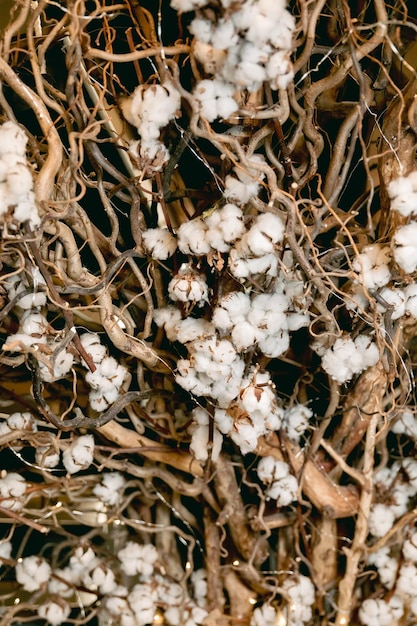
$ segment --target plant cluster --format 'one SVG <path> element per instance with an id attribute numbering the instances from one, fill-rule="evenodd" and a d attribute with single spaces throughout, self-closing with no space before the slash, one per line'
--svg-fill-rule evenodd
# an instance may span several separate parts
<path id="1" fill-rule="evenodd" d="M 417 12 L 401 0 L 351 3 L 321 0 L 121 0 L 19 0 L 13 8 L 0 40 L 0 459 L 0 626 L 25 624 L 89 624 L 93 626 L 223 626 L 384 625 L 411 626 L 417 622 L 417 492 L 415 368 L 417 315 L 417 177 L 415 166 L 417 80 L 414 44 Z"/>

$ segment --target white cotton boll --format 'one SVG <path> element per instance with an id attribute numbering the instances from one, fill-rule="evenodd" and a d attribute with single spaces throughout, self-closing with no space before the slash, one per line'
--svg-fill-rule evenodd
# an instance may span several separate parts
<path id="1" fill-rule="evenodd" d="M 225 198 L 237 201 L 243 204 L 246 204 L 253 197 L 257 196 L 259 191 L 259 182 L 243 183 L 238 179 L 231 175 L 226 175 L 224 194 Z"/>
<path id="2" fill-rule="evenodd" d="M 278 460 L 271 456 L 265 456 L 267 457 L 262 457 L 258 464 L 257 471 L 258 477 L 262 482 L 267 483 L 286 477 L 289 473 L 289 469 L 288 465 L 284 462 Z"/>
<path id="3" fill-rule="evenodd" d="M 85 575 L 87 573 L 99 564 L 99 560 L 96 556 L 93 549 L 89 546 L 86 548 L 80 544 L 76 548 L 70 558 L 69 565 L 72 572 L 72 580 L 76 580 L 80 581 Z"/>
<path id="4" fill-rule="evenodd" d="M 96 365 L 101 362 L 107 353 L 107 348 L 103 345 L 101 343 L 99 335 L 95 333 L 84 333 L 80 336 L 80 340 L 83 346 L 87 353 L 89 353 L 93 360 Z M 83 360 L 84 365 L 86 365 L 84 362 Z"/>
<path id="5" fill-rule="evenodd" d="M 405 307 L 406 313 L 410 315 L 415 318 L 417 318 L 417 283 L 412 283 L 405 288 L 404 293 L 406 301 Z"/>
<path id="6" fill-rule="evenodd" d="M 417 568 L 415 564 L 411 563 L 404 563 L 401 567 L 398 578 L 396 584 L 396 590 L 403 593 L 412 595 L 417 597 Z"/>
<path id="7" fill-rule="evenodd" d="M 388 605 L 383 599 L 377 598 L 368 598 L 362 601 L 359 611 L 359 618 L 362 624 L 366 626 L 390 626 L 393 621 L 393 616 Z"/>
<path id="8" fill-rule="evenodd" d="M 288 332 L 283 329 L 275 335 L 267 335 L 263 337 L 258 338 L 258 347 L 263 354 L 268 357 L 272 358 L 276 358 L 280 356 L 286 352 L 289 348 L 290 344 L 290 337 Z"/>
<path id="9" fill-rule="evenodd" d="M 57 597 L 59 598 L 49 599 L 44 603 L 39 605 L 37 611 L 40 618 L 45 620 L 52 626 L 58 626 L 66 621 L 70 614 L 71 610 L 70 606 L 64 599 Z"/>
<path id="10" fill-rule="evenodd" d="M 22 497 L 24 496 L 27 487 L 25 479 L 20 475 L 14 472 L 9 472 L 0 478 L 0 503 L 2 507 L 7 508 L 13 511 L 16 511 L 21 509 L 23 505 L 23 501 Z"/>
<path id="11" fill-rule="evenodd" d="M 393 289 L 387 287 L 382 289 L 379 295 L 382 300 L 379 300 L 378 303 L 377 308 L 379 312 L 384 313 L 389 307 L 391 319 L 394 320 L 398 319 L 405 314 L 406 301 L 406 297 L 404 292 L 400 289 Z M 383 301 L 386 302 L 387 306 L 381 302 Z"/>
<path id="12" fill-rule="evenodd" d="M 50 469 L 54 468 L 59 464 L 60 460 L 60 454 L 51 446 L 37 446 L 35 453 L 35 463 L 39 466 L 45 469 Z"/>
<path id="13" fill-rule="evenodd" d="M 140 545 L 136 542 L 128 541 L 124 548 L 118 551 L 117 555 L 120 561 L 122 571 L 126 574 L 130 576 L 138 574 L 145 578 L 151 576 L 154 570 L 154 566 L 158 558 L 158 551 L 152 544 Z"/>
<path id="14" fill-rule="evenodd" d="M 274 607 L 268 604 L 263 604 L 262 606 L 254 609 L 250 622 L 250 626 L 276 626 L 278 622 L 277 612 Z"/>
<path id="15" fill-rule="evenodd" d="M 244 423 L 239 421 L 234 425 L 233 429 L 229 434 L 233 442 L 239 447 L 242 454 L 244 455 L 256 450 L 258 442 L 258 437 L 265 433 L 260 433 L 249 423 Z"/>
<path id="16" fill-rule="evenodd" d="M 178 273 L 170 282 L 168 286 L 168 292 L 169 296 L 173 301 L 186 302 L 192 302 L 202 306 L 208 299 L 208 288 L 205 275 L 197 273 L 187 264 L 183 264 Z"/>
<path id="17" fill-rule="evenodd" d="M 38 590 L 48 581 L 51 573 L 51 568 L 45 559 L 35 556 L 30 556 L 18 560 L 15 570 L 17 582 L 22 585 L 25 590 L 31 592 Z"/>
<path id="18" fill-rule="evenodd" d="M 298 404 L 284 411 L 283 422 L 283 427 L 288 437 L 292 440 L 298 442 L 301 436 L 302 436 L 309 426 L 309 422 L 313 415 L 313 411 L 308 407 L 301 404 Z"/>
<path id="19" fill-rule="evenodd" d="M 417 532 L 414 532 L 409 539 L 405 539 L 402 549 L 403 555 L 405 560 L 414 562 L 416 565 L 417 561 Z"/>
<path id="20" fill-rule="evenodd" d="M 23 155 L 25 154 L 28 137 L 22 128 L 12 121 L 8 121 L 0 126 L 0 157 L 7 157 L 11 154 Z"/>
<path id="21" fill-rule="evenodd" d="M 122 474 L 116 471 L 102 473 L 101 482 L 94 486 L 93 493 L 104 503 L 110 506 L 114 506 L 120 502 L 123 497 L 124 489 L 126 482 Z"/>
<path id="22" fill-rule="evenodd" d="M 100 564 L 91 571 L 88 576 L 85 577 L 85 581 L 84 583 L 87 588 L 91 590 L 98 590 L 103 595 L 112 593 L 117 587 L 115 576 L 112 570 L 105 566 L 104 564 Z"/>
<path id="23" fill-rule="evenodd" d="M 74 439 L 72 443 L 63 451 L 63 463 L 66 470 L 71 474 L 76 473 L 79 471 L 87 469 L 93 461 L 94 455 L 94 439 L 93 435 L 84 435 Z"/>
<path id="24" fill-rule="evenodd" d="M 381 503 L 378 503 L 373 506 L 368 519 L 368 528 L 370 533 L 375 537 L 383 537 L 392 527 L 395 521 L 395 514 L 389 506 Z"/>
<path id="25" fill-rule="evenodd" d="M 188 317 L 180 322 L 177 328 L 176 340 L 183 344 L 200 339 L 204 338 L 214 333 L 214 326 L 207 320 Z"/>
<path id="26" fill-rule="evenodd" d="M 255 411 L 260 411 L 261 414 L 266 417 L 273 409 L 276 402 L 276 398 L 273 389 L 269 386 L 264 386 L 260 387 L 257 380 L 258 384 L 254 383 L 247 386 L 246 388 L 242 389 L 239 395 L 239 401 L 241 406 L 249 415 Z"/>
<path id="27" fill-rule="evenodd" d="M 204 607 L 206 602 L 207 596 L 207 571 L 202 568 L 192 572 L 190 578 L 193 588 L 193 595 L 198 605 Z"/>
<path id="28" fill-rule="evenodd" d="M 11 558 L 12 550 L 12 545 L 10 541 L 9 541 L 4 540 L 0 541 L 0 568 L 2 565 L 2 560 L 8 560 Z"/>
<path id="29" fill-rule="evenodd" d="M 396 434 L 403 434 L 417 441 L 417 421 L 415 415 L 410 411 L 405 410 L 399 417 L 395 422 L 391 429 L 392 432 Z"/>
<path id="30" fill-rule="evenodd" d="M 15 430 L 26 430 L 34 432 L 37 430 L 36 422 L 33 416 L 29 412 L 25 412 L 21 413 L 17 412 L 10 415 L 7 419 L 7 423 L 10 429 Z"/>
<path id="31" fill-rule="evenodd" d="M 338 382 L 343 384 L 347 382 L 352 378 L 354 374 L 358 374 L 366 368 L 376 364 L 379 359 L 379 351 L 376 345 L 370 341 L 368 337 L 364 336 L 359 336 L 353 341 L 349 338 L 338 338 L 330 349 L 326 350 L 322 357 L 322 367 L 328 374 Z"/>
<path id="32" fill-rule="evenodd" d="M 287 326 L 289 331 L 296 331 L 301 328 L 309 326 L 310 320 L 309 312 L 305 311 L 304 313 L 288 313 L 287 318 Z"/>
<path id="33" fill-rule="evenodd" d="M 36 335 L 40 336 L 44 335 L 46 330 L 48 326 L 48 323 L 44 315 L 40 313 L 30 311 L 26 311 L 23 315 L 20 326 L 20 331 L 25 334 L 30 335 Z"/>
<path id="34" fill-rule="evenodd" d="M 315 599 L 315 591 L 314 586 L 309 577 L 298 575 L 293 578 L 287 577 L 283 584 L 283 588 L 290 598 L 289 611 L 289 624 L 296 626 L 301 626 L 301 622 L 309 622 L 312 617 L 311 607 L 314 603 Z"/>
<path id="35" fill-rule="evenodd" d="M 388 186 L 388 194 L 391 199 L 391 208 L 406 217 L 417 214 L 417 172 L 412 172 L 406 177 L 401 176 L 391 181 Z"/>
<path id="36" fill-rule="evenodd" d="M 160 260 L 165 260 L 174 254 L 177 246 L 176 239 L 168 229 L 158 228 L 153 229 L 148 229 L 142 232 L 142 236 L 143 244 L 147 253 L 154 258 Z"/>
<path id="37" fill-rule="evenodd" d="M 216 79 L 211 80 L 205 79 L 196 84 L 193 94 L 200 107 L 200 114 L 210 122 L 214 121 L 217 118 L 227 118 L 238 110 L 238 105 L 233 96 L 235 90 L 232 84 Z"/>
<path id="38" fill-rule="evenodd" d="M 235 347 L 239 352 L 244 351 L 251 347 L 255 345 L 258 337 L 257 329 L 249 322 L 245 321 L 241 321 L 236 324 L 233 329 L 231 333 L 231 338 Z"/>
<path id="39" fill-rule="evenodd" d="M 205 462 L 208 458 L 208 450 L 210 431 L 208 425 L 194 425 L 189 429 L 192 433 L 191 437 L 190 450 L 198 461 Z M 211 443 L 212 447 L 211 454 L 211 459 L 214 463 L 219 457 L 223 441 L 223 436 L 214 425 L 213 427 L 213 440 Z"/>
<path id="40" fill-rule="evenodd" d="M 375 566 L 378 572 L 381 582 L 387 589 L 391 589 L 394 585 L 397 576 L 398 564 L 398 560 L 395 558 L 389 555 L 389 546 L 385 546 L 374 553 L 369 555 L 368 562 L 371 565 Z"/>
<path id="41" fill-rule="evenodd" d="M 180 225 L 177 232 L 178 244 L 179 249 L 185 254 L 194 254 L 198 256 L 207 255 L 210 251 L 210 246 L 206 239 L 207 224 L 200 218 L 195 218 Z"/>
<path id="42" fill-rule="evenodd" d="M 107 403 L 109 405 L 113 404 L 118 398 L 119 397 L 119 393 L 118 388 L 112 385 L 109 389 L 101 390 L 103 397 Z M 92 393 L 96 398 L 95 394 L 98 393 L 93 391 Z"/>
<path id="43" fill-rule="evenodd" d="M 133 611 L 135 618 L 135 626 L 144 626 L 153 623 L 154 615 L 156 608 L 156 604 L 158 600 L 158 596 L 157 589 L 153 589 L 151 585 L 142 583 L 134 585 L 128 596 L 128 601 L 130 606 Z"/>
<path id="44" fill-rule="evenodd" d="M 239 40 L 239 37 L 235 30 L 233 22 L 229 19 L 220 18 L 215 28 L 211 32 L 210 44 L 216 49 L 223 50 L 227 49 L 237 44 Z"/>
<path id="45" fill-rule="evenodd" d="M 393 237 L 394 248 L 393 251 L 395 262 L 407 273 L 411 273 L 415 271 L 417 267 L 417 222 L 413 222 L 398 229 Z"/>
<path id="46" fill-rule="evenodd" d="M 297 499 L 298 485 L 296 477 L 292 475 L 289 475 L 277 481 L 273 481 L 270 486 L 266 490 L 266 497 L 276 501 L 277 506 L 287 506 Z"/>
<path id="47" fill-rule="evenodd" d="M 391 252 L 389 247 L 378 244 L 373 244 L 364 248 L 357 258 L 353 260 L 353 269 L 361 274 L 361 280 L 367 289 L 374 289 L 385 286 L 391 280 L 391 273 L 388 266 L 391 259 Z"/>
<path id="48" fill-rule="evenodd" d="M 33 189 L 33 180 L 31 172 L 28 168 L 25 161 L 21 160 L 20 162 L 17 162 L 10 167 L 7 172 L 7 185 L 10 204 L 18 204 L 23 198 L 27 194 Z"/>
<path id="49" fill-rule="evenodd" d="M 222 434 L 229 434 L 233 426 L 233 419 L 230 414 L 226 412 L 227 411 L 223 409 L 217 408 L 215 410 L 214 417 L 217 427 Z"/>
<path id="50" fill-rule="evenodd" d="M 412 458 L 407 458 L 402 461 L 402 466 L 406 473 L 410 484 L 415 490 L 417 487 L 417 461 Z"/>
<path id="51" fill-rule="evenodd" d="M 105 357 L 100 363 L 98 368 L 102 376 L 110 380 L 112 384 L 119 388 L 122 384 L 125 378 L 127 371 L 125 367 L 117 362 L 117 360 L 113 357 Z"/>
<path id="52" fill-rule="evenodd" d="M 18 222 L 29 222 L 30 228 L 34 229 L 40 225 L 41 221 L 35 202 L 34 194 L 30 192 L 27 198 L 22 198 L 15 206 L 13 214 L 13 218 Z"/>

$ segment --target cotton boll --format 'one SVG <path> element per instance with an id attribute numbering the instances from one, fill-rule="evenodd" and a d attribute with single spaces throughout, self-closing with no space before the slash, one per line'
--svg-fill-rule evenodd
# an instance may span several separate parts
<path id="1" fill-rule="evenodd" d="M 122 474 L 116 471 L 107 472 L 102 475 L 101 482 L 96 485 L 93 489 L 93 493 L 105 504 L 111 506 L 117 505 L 123 497 L 124 489 L 126 482 Z"/>
<path id="2" fill-rule="evenodd" d="M 225 185 L 224 194 L 225 198 L 237 201 L 242 204 L 246 204 L 253 197 L 257 196 L 259 191 L 259 182 L 243 183 L 238 179 L 231 175 L 227 175 L 225 181 Z"/>
<path id="3" fill-rule="evenodd" d="M 406 300 L 405 307 L 406 313 L 410 315 L 415 318 L 417 318 L 417 283 L 411 283 L 405 288 L 404 292 L 405 300 Z"/>
<path id="4" fill-rule="evenodd" d="M 407 273 L 411 273 L 415 271 L 417 267 L 417 222 L 413 222 L 398 229 L 393 237 L 394 248 L 393 251 L 395 262 Z"/>
<path id="5" fill-rule="evenodd" d="M 233 419 L 229 413 L 224 409 L 216 408 L 214 413 L 214 417 L 217 427 L 222 434 L 229 434 L 233 427 Z"/>
<path id="6" fill-rule="evenodd" d="M 198 256 L 207 255 L 210 251 L 210 246 L 206 239 L 207 224 L 200 218 L 196 218 L 185 223 L 181 224 L 177 232 L 178 246 L 181 251 L 186 254 L 194 254 Z"/>
<path id="7" fill-rule="evenodd" d="M 242 454 L 244 455 L 256 450 L 258 442 L 258 437 L 265 433 L 260 433 L 255 429 L 253 425 L 249 423 L 238 422 L 234 425 L 233 429 L 229 434 L 233 442 L 239 447 Z"/>
<path id="8" fill-rule="evenodd" d="M 59 598 L 50 599 L 46 602 L 39 605 L 37 611 L 40 618 L 45 620 L 52 626 L 58 626 L 66 621 L 70 614 L 71 610 L 70 606 L 64 599 L 57 597 Z"/>
<path id="9" fill-rule="evenodd" d="M 35 463 L 39 466 L 45 469 L 50 469 L 54 468 L 58 465 L 60 461 L 60 457 L 59 453 L 51 446 L 37 446 L 35 453 Z"/>
<path id="10" fill-rule="evenodd" d="M 196 425 L 191 427 L 190 426 L 191 437 L 190 450 L 198 461 L 203 462 L 207 461 L 208 457 L 209 436 L 210 434 L 208 425 Z M 211 455 L 211 459 L 214 463 L 218 458 L 220 454 L 223 441 L 222 435 L 214 425 L 213 430 L 213 437 Z"/>
<path id="11" fill-rule="evenodd" d="M 231 333 L 231 338 L 234 345 L 239 352 L 245 351 L 249 348 L 255 345 L 258 336 L 257 329 L 249 322 L 245 321 L 241 321 L 236 324 L 233 329 Z"/>
<path id="12" fill-rule="evenodd" d="M 376 364 L 379 359 L 379 352 L 377 346 L 373 343 L 365 336 L 359 336 L 353 341 L 349 338 L 337 338 L 331 349 L 325 351 L 322 357 L 322 367 L 329 375 L 340 383 L 344 383 L 350 380 L 354 374 L 358 374 L 366 368 Z"/>
<path id="13" fill-rule="evenodd" d="M 25 154 L 28 138 L 23 129 L 12 121 L 8 121 L 0 126 L 0 157 L 6 157 L 10 154 L 24 155 Z"/>
<path id="14" fill-rule="evenodd" d="M 143 244 L 147 253 L 155 259 L 161 260 L 165 260 L 174 254 L 177 246 L 177 243 L 175 238 L 168 229 L 158 228 L 153 229 L 148 229 L 142 232 L 142 236 Z"/>
<path id="15" fill-rule="evenodd" d="M 23 505 L 23 497 L 27 488 L 26 480 L 20 475 L 14 472 L 6 472 L 0 479 L 0 503 L 2 507 L 13 511 L 17 511 L 21 509 Z"/>
<path id="16" fill-rule="evenodd" d="M 383 599 L 377 598 L 368 598 L 362 601 L 359 611 L 359 618 L 362 624 L 366 626 L 390 626 L 393 621 L 393 616 L 387 603 Z"/>
<path id="17" fill-rule="evenodd" d="M 175 339 L 183 344 L 212 335 L 214 332 L 214 327 L 208 320 L 202 319 L 197 319 L 189 317 L 182 320 L 178 325 Z"/>
<path id="18" fill-rule="evenodd" d="M 7 424 L 11 430 L 25 430 L 33 432 L 36 432 L 37 428 L 36 422 L 34 418 L 31 413 L 27 412 L 19 413 L 21 412 L 17 412 L 10 415 L 7 419 Z"/>
<path id="19" fill-rule="evenodd" d="M 96 365 L 101 362 L 107 353 L 107 348 L 103 345 L 101 343 L 99 335 L 95 333 L 84 333 L 80 336 L 80 340 L 83 346 L 87 353 L 89 353 L 93 360 Z M 86 365 L 84 361 L 84 365 Z"/>
<path id="20" fill-rule="evenodd" d="M 415 596 L 417 595 L 415 591 L 417 588 L 417 568 L 415 564 L 411 563 L 404 563 L 401 567 L 398 578 L 396 584 L 396 590 L 405 594 L 411 594 Z"/>
<path id="21" fill-rule="evenodd" d="M 276 358 L 280 356 L 286 352 L 289 348 L 290 344 L 290 338 L 289 333 L 285 330 L 281 328 L 281 331 L 275 335 L 267 335 L 258 338 L 258 347 L 263 354 L 268 357 L 272 358 Z"/>
<path id="22" fill-rule="evenodd" d="M 393 526 L 395 519 L 394 513 L 390 507 L 384 504 L 380 503 L 373 506 L 368 519 L 368 528 L 370 533 L 375 537 L 383 537 Z"/>
<path id="23" fill-rule="evenodd" d="M 158 559 L 158 551 L 152 544 L 140 545 L 136 542 L 128 541 L 124 548 L 118 551 L 117 556 L 120 561 L 122 571 L 129 576 L 140 574 L 142 578 L 149 578 L 153 573 L 155 564 Z"/>
<path id="24" fill-rule="evenodd" d="M 72 474 L 88 468 L 93 461 L 94 455 L 94 439 L 93 435 L 84 435 L 74 439 L 72 443 L 63 451 L 63 464 L 68 473 Z"/>
<path id="25" fill-rule="evenodd" d="M 292 440 L 298 442 L 301 436 L 302 436 L 309 426 L 309 422 L 313 415 L 313 413 L 311 409 L 301 404 L 298 404 L 284 411 L 283 423 L 283 427 L 288 437 Z"/>
<path id="26" fill-rule="evenodd" d="M 271 499 L 276 500 L 277 506 L 287 506 L 297 499 L 298 485 L 296 477 L 292 475 L 289 475 L 279 480 L 274 482 L 266 489 L 266 496 Z"/>
<path id="27" fill-rule="evenodd" d="M 410 411 L 404 410 L 406 411 L 402 412 L 395 422 L 391 429 L 392 432 L 396 434 L 403 434 L 417 441 L 417 421 L 414 414 Z"/>
<path id="28" fill-rule="evenodd" d="M 187 264 L 183 264 L 178 273 L 170 282 L 168 286 L 168 294 L 173 301 L 188 302 L 192 302 L 202 306 L 208 299 L 208 288 L 205 275 L 197 273 Z"/>
<path id="29" fill-rule="evenodd" d="M 411 173 L 406 177 L 401 176 L 395 179 L 390 182 L 387 189 L 391 200 L 391 208 L 406 217 L 417 214 L 417 176 L 415 171 Z"/>
<path id="30" fill-rule="evenodd" d="M 414 532 L 409 538 L 405 540 L 402 549 L 403 555 L 405 560 L 417 563 L 417 532 Z"/>
<path id="31" fill-rule="evenodd" d="M 261 607 L 255 608 L 251 617 L 250 626 L 276 626 L 278 622 L 278 618 L 277 613 L 275 609 L 272 605 L 264 603 Z"/>
<path id="32" fill-rule="evenodd" d="M 231 84 L 218 79 L 209 80 L 205 79 L 196 84 L 193 94 L 200 107 L 200 114 L 210 122 L 218 118 L 227 118 L 238 110 L 238 105 L 233 96 L 235 89 Z"/>
<path id="33" fill-rule="evenodd" d="M 391 280 L 391 273 L 388 264 L 390 263 L 391 253 L 389 247 L 376 244 L 364 247 L 362 252 L 357 258 L 352 261 L 353 269 L 361 274 L 361 279 L 364 286 L 368 289 L 374 289 L 385 286 Z"/>
<path id="34" fill-rule="evenodd" d="M 413 488 L 413 489 L 417 489 L 417 461 L 410 457 L 403 460 L 402 466 L 406 473 L 408 478 L 409 482 Z"/>
<path id="35" fill-rule="evenodd" d="M 51 571 L 51 568 L 45 559 L 35 556 L 30 556 L 18 560 L 15 570 L 17 582 L 22 585 L 25 590 L 31 592 L 35 591 L 41 588 L 49 579 Z"/>

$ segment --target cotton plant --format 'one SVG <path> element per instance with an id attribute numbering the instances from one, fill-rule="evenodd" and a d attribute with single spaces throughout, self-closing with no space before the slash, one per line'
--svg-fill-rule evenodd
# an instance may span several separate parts
<path id="1" fill-rule="evenodd" d="M 126 98 L 121 99 L 120 104 L 124 116 L 129 123 L 135 126 L 141 138 L 140 142 L 136 142 L 130 146 L 130 151 L 134 155 L 137 148 L 140 157 L 147 165 L 151 165 L 153 171 L 159 171 L 169 158 L 169 152 L 165 145 L 159 140 L 161 131 L 175 116 L 180 107 L 181 97 L 179 92 L 169 79 L 162 84 L 146 85 L 138 85 L 131 95 Z"/>
<path id="2" fill-rule="evenodd" d="M 13 334 L 9 335 L 3 346 L 3 350 L 14 352 L 25 352 L 29 349 L 36 350 L 40 350 L 45 356 L 39 362 L 40 377 L 45 382 L 51 382 L 59 380 L 65 377 L 69 373 L 75 362 L 74 354 L 62 343 L 62 337 L 52 328 L 44 314 L 38 309 L 26 308 L 21 315 L 18 332 Z"/>
<path id="3" fill-rule="evenodd" d="M 317 341 L 312 344 L 312 348 L 321 356 L 323 368 L 330 377 L 342 384 L 349 382 L 354 376 L 359 374 L 368 368 L 375 365 L 379 360 L 379 350 L 377 345 L 367 335 L 360 335 L 353 340 L 347 336 L 337 338 L 330 347 L 324 347 L 323 342 Z"/>
<path id="4" fill-rule="evenodd" d="M 206 338 L 192 341 L 187 344 L 188 358 L 178 360 L 175 381 L 182 387 L 196 396 L 203 396 L 211 398 L 219 408 L 227 408 L 231 402 L 236 398 L 240 390 L 244 372 L 245 364 L 229 339 L 220 339 L 215 334 Z"/>
<path id="5" fill-rule="evenodd" d="M 196 17 L 192 21 L 189 28 L 194 37 L 194 56 L 203 66 L 207 74 L 215 74 L 212 80 L 205 78 L 197 83 L 193 94 L 200 107 L 200 114 L 210 122 L 218 118 L 227 118 L 239 108 L 234 97 L 234 92 L 245 89 L 252 93 L 261 87 L 263 82 L 268 81 L 273 89 L 286 89 L 293 78 L 292 66 L 290 60 L 295 20 L 286 7 L 286 1 L 253 0 L 235 6 L 223 3 L 222 11 L 216 20 L 211 19 L 210 13 L 203 13 L 198 10 L 208 3 L 194 3 L 172 0 L 172 7 L 181 12 L 185 6 L 197 9 Z"/>
<path id="6" fill-rule="evenodd" d="M 11 220 L 12 229 L 27 222 L 31 229 L 35 229 L 40 223 L 40 217 L 36 203 L 32 171 L 28 163 L 26 155 L 26 148 L 28 137 L 24 130 L 13 121 L 8 121 L 0 125 L 0 218 L 3 224 Z"/>
<path id="7" fill-rule="evenodd" d="M 298 487 L 298 482 L 295 476 L 291 473 L 290 468 L 286 462 L 278 460 L 271 456 L 266 456 L 261 459 L 258 464 L 257 471 L 258 476 L 262 483 L 266 484 L 266 489 L 265 494 L 268 499 L 276 500 L 277 506 L 280 507 L 287 506 L 297 499 Z"/>
<path id="8" fill-rule="evenodd" d="M 96 368 L 94 372 L 88 370 L 84 378 L 91 388 L 89 395 L 89 401 L 91 408 L 99 412 L 105 411 L 108 407 L 116 401 L 119 396 L 121 388 L 128 376 L 127 369 L 113 357 L 108 355 L 107 347 L 100 343 L 100 337 L 95 333 L 84 333 L 79 337 L 84 348 L 90 355 Z"/>

